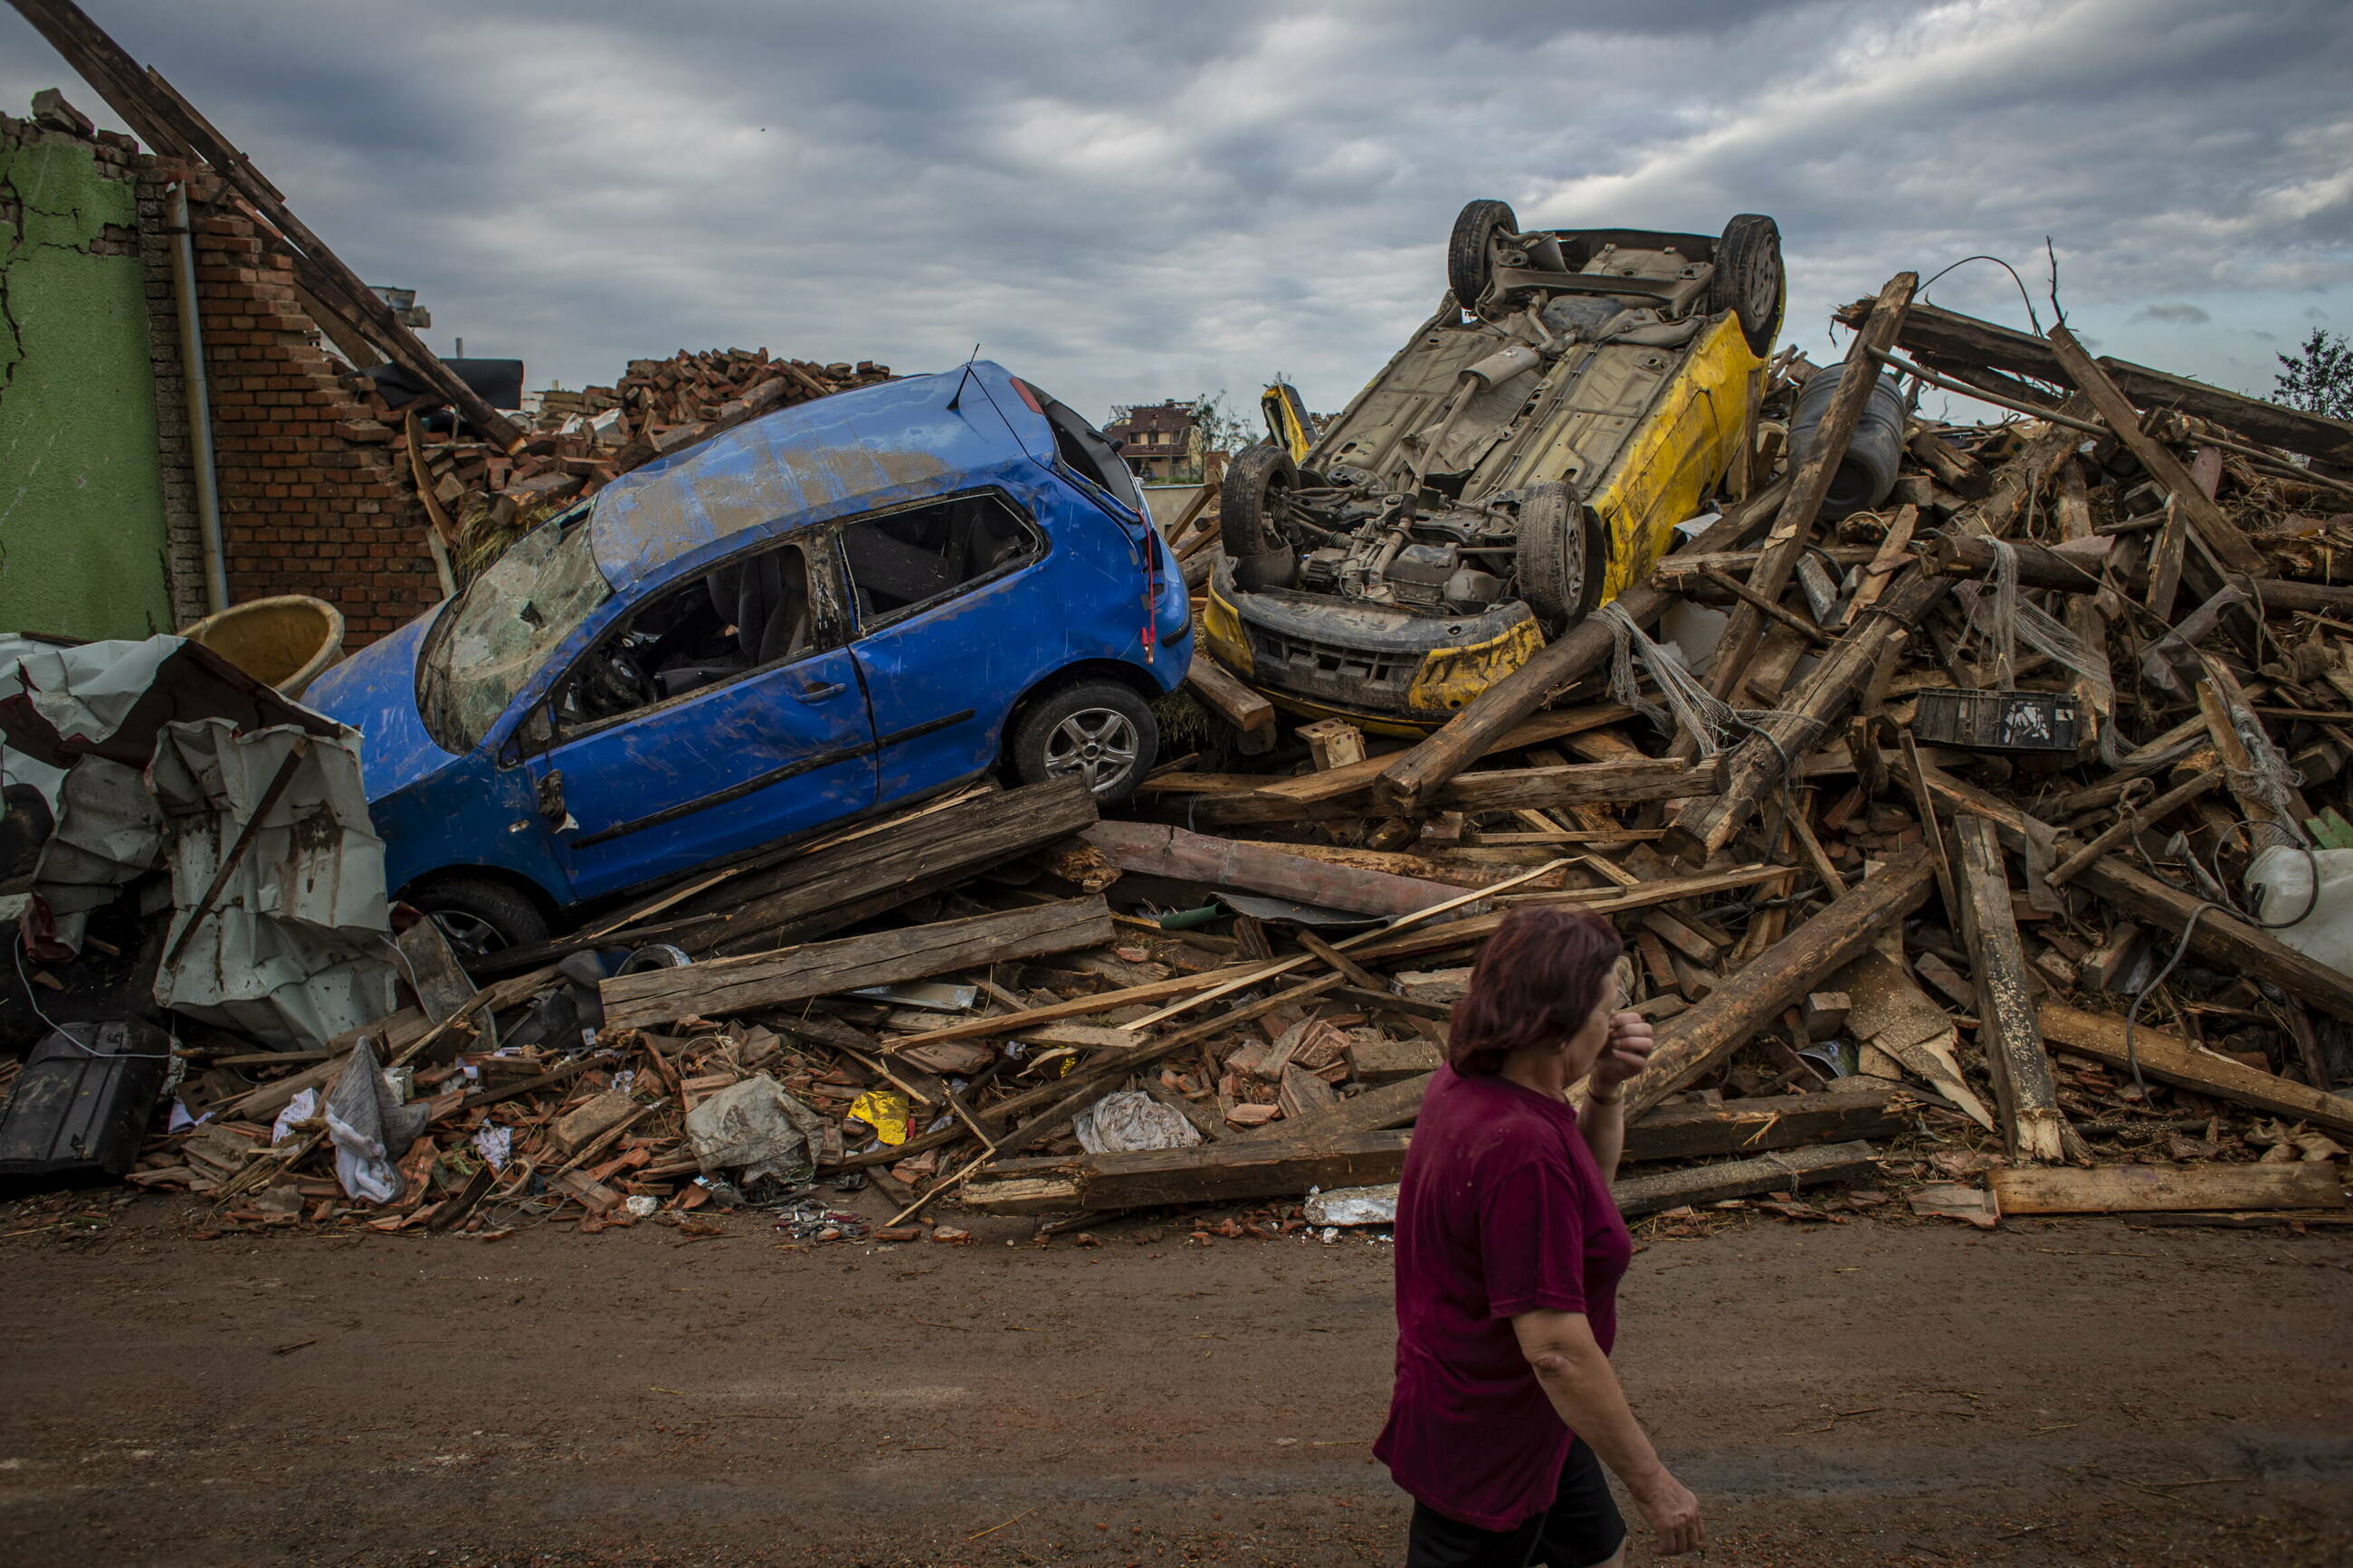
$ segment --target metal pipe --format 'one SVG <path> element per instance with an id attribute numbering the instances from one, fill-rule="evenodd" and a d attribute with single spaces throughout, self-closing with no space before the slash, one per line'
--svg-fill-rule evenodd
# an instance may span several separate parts
<path id="1" fill-rule="evenodd" d="M 174 235 L 173 268 L 184 380 L 184 393 L 196 501 L 208 613 L 216 614 L 228 608 L 229 601 L 210 417 L 208 380 L 206 374 L 192 239 L 192 222 L 185 181 L 173 185 L 167 231 Z"/>

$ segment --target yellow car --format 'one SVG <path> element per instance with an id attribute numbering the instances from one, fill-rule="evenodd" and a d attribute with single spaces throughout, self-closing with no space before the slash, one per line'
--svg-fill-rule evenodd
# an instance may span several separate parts
<path id="1" fill-rule="evenodd" d="M 1736 216 L 1719 237 L 1629 230 L 1522 230 L 1505 203 L 1476 200 L 1462 209 L 1449 243 L 1447 294 L 1438 310 L 1299 459 L 1280 442 L 1248 448 L 1229 463 L 1220 493 L 1220 548 L 1201 619 L 1209 653 L 1284 708 L 1305 716 L 1340 716 L 1390 733 L 1417 734 L 1441 722 L 1567 627 L 1641 578 L 1749 440 L 1763 370 L 1780 322 L 1785 289 L 1777 225 L 1762 215 Z"/>

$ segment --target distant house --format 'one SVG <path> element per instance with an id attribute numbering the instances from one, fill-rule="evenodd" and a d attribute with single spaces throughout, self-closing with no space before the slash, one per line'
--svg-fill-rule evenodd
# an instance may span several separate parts
<path id="1" fill-rule="evenodd" d="M 1160 404 L 1114 409 L 1114 419 L 1103 432 L 1120 444 L 1123 457 L 1138 478 L 1147 480 L 1198 479 L 1201 465 L 1201 437 L 1192 405 L 1171 400 Z"/>

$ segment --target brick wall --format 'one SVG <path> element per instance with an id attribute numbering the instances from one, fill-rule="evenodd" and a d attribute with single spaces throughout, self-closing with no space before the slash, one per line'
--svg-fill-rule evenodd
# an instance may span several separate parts
<path id="1" fill-rule="evenodd" d="M 427 521 L 389 447 L 390 432 L 348 384 L 349 368 L 324 349 L 297 295 L 290 258 L 269 254 L 251 222 L 206 199 L 198 203 L 193 226 L 231 600 L 304 593 L 333 603 L 346 618 L 346 647 L 356 647 L 397 628 L 438 598 L 438 581 L 423 538 Z M 211 195 L 200 174 L 195 195 Z"/>

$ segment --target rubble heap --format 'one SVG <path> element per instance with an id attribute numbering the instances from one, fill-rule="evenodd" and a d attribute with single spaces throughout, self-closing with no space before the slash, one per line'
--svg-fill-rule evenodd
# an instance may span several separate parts
<path id="1" fill-rule="evenodd" d="M 890 381 L 890 368 L 868 362 L 824 363 L 774 357 L 764 348 L 680 352 L 665 360 L 632 360 L 617 385 L 542 393 L 539 414 L 511 451 L 461 424 L 454 431 L 432 432 L 412 415 L 397 414 L 364 376 L 353 380 L 370 392 L 379 418 L 397 427 L 392 442 L 443 547 L 451 554 L 459 582 L 470 578 L 530 526 L 644 463 L 681 450 L 758 416 L 832 394 Z"/>
<path id="2" fill-rule="evenodd" d="M 696 1226 L 713 1205 L 763 1205 L 808 1239 L 866 1234 L 830 1205 L 836 1187 L 874 1182 L 901 1226 L 945 1204 L 1067 1224 L 1159 1205 L 1310 1200 L 1256 1230 L 1379 1220 L 1470 963 L 1511 908 L 1564 902 L 1611 918 L 1629 939 L 1626 1002 L 1658 1026 L 1658 1053 L 1632 1087 L 1624 1207 L 1686 1226 L 1731 1204 L 1816 1219 L 1909 1195 L 1915 1210 L 1991 1225 L 2003 1213 L 2128 1211 L 2324 1223 L 2344 1205 L 2337 1139 L 2353 1126 L 2353 953 L 2342 934 L 2353 739 L 2353 587 L 2331 580 L 2353 531 L 2338 426 L 2223 395 L 2144 410 L 2060 328 L 2036 340 L 2047 363 L 1958 346 L 1947 319 L 1909 310 L 1909 274 L 1861 311 L 1850 366 L 1905 366 L 2021 405 L 2021 418 L 1978 427 L 1910 419 L 1901 475 L 1883 503 L 1828 521 L 1822 504 L 1874 375 L 1856 375 L 1804 451 L 1776 450 L 1777 416 L 1815 366 L 1776 361 L 1754 477 L 1634 589 L 1413 745 L 1328 720 L 1291 729 L 1235 675 L 1197 660 L 1187 742 L 1114 820 L 1075 782 L 966 792 L 680 882 L 572 937 L 458 967 L 421 924 L 402 939 L 417 1005 L 306 1058 L 255 1054 L 223 1037 L 192 1042 L 180 1100 L 203 1124 L 153 1140 L 132 1181 L 209 1194 L 230 1223 L 503 1228 L 529 1218 Z M 423 1117 L 387 1204 L 362 1204 L 333 1174 L 322 1097 L 371 1093 L 383 1063 Z M 1190 575 L 1207 571 L 1219 525 L 1206 506 L 1171 530 Z M 631 441 L 659 439 L 659 403 L 617 396 Z"/>

